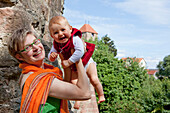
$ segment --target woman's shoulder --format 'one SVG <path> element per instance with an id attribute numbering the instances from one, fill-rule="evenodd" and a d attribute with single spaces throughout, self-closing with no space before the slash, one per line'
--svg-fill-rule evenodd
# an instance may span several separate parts
<path id="1" fill-rule="evenodd" d="M 21 90 L 26 80 L 29 76 L 29 75 L 33 73 L 34 72 L 29 72 L 25 74 L 21 74 L 19 80 L 20 88 Z"/>

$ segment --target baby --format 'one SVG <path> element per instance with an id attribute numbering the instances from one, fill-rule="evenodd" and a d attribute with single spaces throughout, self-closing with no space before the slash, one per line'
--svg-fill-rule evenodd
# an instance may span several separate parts
<path id="1" fill-rule="evenodd" d="M 98 94 L 99 99 L 98 103 L 105 101 L 104 92 L 103 93 L 103 88 L 98 78 L 96 64 L 91 57 L 94 51 L 95 47 L 95 45 L 91 43 L 85 42 L 81 39 L 81 31 L 75 28 L 72 28 L 65 17 L 61 16 L 56 16 L 52 18 L 49 23 L 49 29 L 51 37 L 54 39 L 53 45 L 48 55 L 49 60 L 54 62 L 58 55 L 58 53 L 62 61 L 62 67 L 64 68 L 64 72 L 67 73 L 74 73 L 76 71 L 74 65 L 74 63 L 78 61 L 81 58 L 87 74 L 89 78 L 91 83 L 94 87 Z M 70 76 L 67 76 L 65 79 L 66 81 L 71 82 L 74 84 L 78 83 L 77 82 L 77 77 L 73 76 L 70 74 Z M 74 105 L 75 110 L 76 109 L 79 109 L 79 103 L 77 100 Z M 74 49 L 74 53 L 73 51 L 70 51 Z"/>

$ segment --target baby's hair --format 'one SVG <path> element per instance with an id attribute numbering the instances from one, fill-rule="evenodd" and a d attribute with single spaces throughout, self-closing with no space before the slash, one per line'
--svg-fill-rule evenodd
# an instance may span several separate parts
<path id="1" fill-rule="evenodd" d="M 55 16 L 50 20 L 49 25 L 49 29 L 53 24 L 57 24 L 61 25 L 61 21 L 64 21 L 65 24 L 69 26 L 70 26 L 69 22 L 68 21 L 65 17 L 61 16 Z"/>

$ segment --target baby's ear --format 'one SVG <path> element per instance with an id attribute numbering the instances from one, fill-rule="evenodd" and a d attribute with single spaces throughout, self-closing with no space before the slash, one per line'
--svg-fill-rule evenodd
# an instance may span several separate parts
<path id="1" fill-rule="evenodd" d="M 72 33 L 72 26 L 70 26 L 70 30 Z"/>

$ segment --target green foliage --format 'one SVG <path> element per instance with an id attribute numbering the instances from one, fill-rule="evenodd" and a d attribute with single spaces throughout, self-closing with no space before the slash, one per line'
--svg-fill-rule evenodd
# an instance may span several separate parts
<path id="1" fill-rule="evenodd" d="M 110 39 L 106 34 L 103 38 L 102 36 L 102 40 L 104 44 L 108 45 L 109 49 L 109 51 L 111 51 L 115 57 L 117 54 L 117 50 L 114 44 L 114 41 Z"/>
<path id="2" fill-rule="evenodd" d="M 170 55 L 169 55 L 165 57 L 164 58 L 162 62 L 161 60 L 157 66 L 158 70 L 159 68 L 159 73 L 157 73 L 158 77 L 159 75 L 168 77 L 169 76 L 170 78 Z"/>
<path id="3" fill-rule="evenodd" d="M 152 110 L 152 113 L 163 112 L 165 112 L 168 108 L 165 108 L 165 106 L 169 106 L 170 107 L 170 84 L 170 80 L 166 79 L 161 80 L 163 81 L 158 80 L 160 79 L 156 80 L 153 78 L 149 78 L 151 79 L 147 79 L 144 83 L 143 87 L 139 90 L 137 102 L 142 105 L 143 105 L 143 108 L 145 112 L 151 112 Z"/>
<path id="4" fill-rule="evenodd" d="M 106 100 L 106 101 L 100 104 L 99 105 L 99 111 L 102 113 L 137 113 L 152 112 L 156 112 L 156 113 L 162 110 L 163 111 L 164 110 L 164 106 L 169 105 L 170 94 L 169 89 L 169 80 L 165 81 L 164 81 L 149 79 L 149 76 L 144 68 L 139 67 L 138 63 L 130 60 L 130 64 L 127 65 L 125 62 L 114 57 L 114 54 L 109 50 L 109 46 L 104 43 L 103 38 L 102 40 L 90 41 L 88 42 L 95 43 L 96 45 L 96 49 L 92 57 L 94 57 L 93 58 L 97 64 L 97 69 L 99 78 L 102 84 Z"/>

